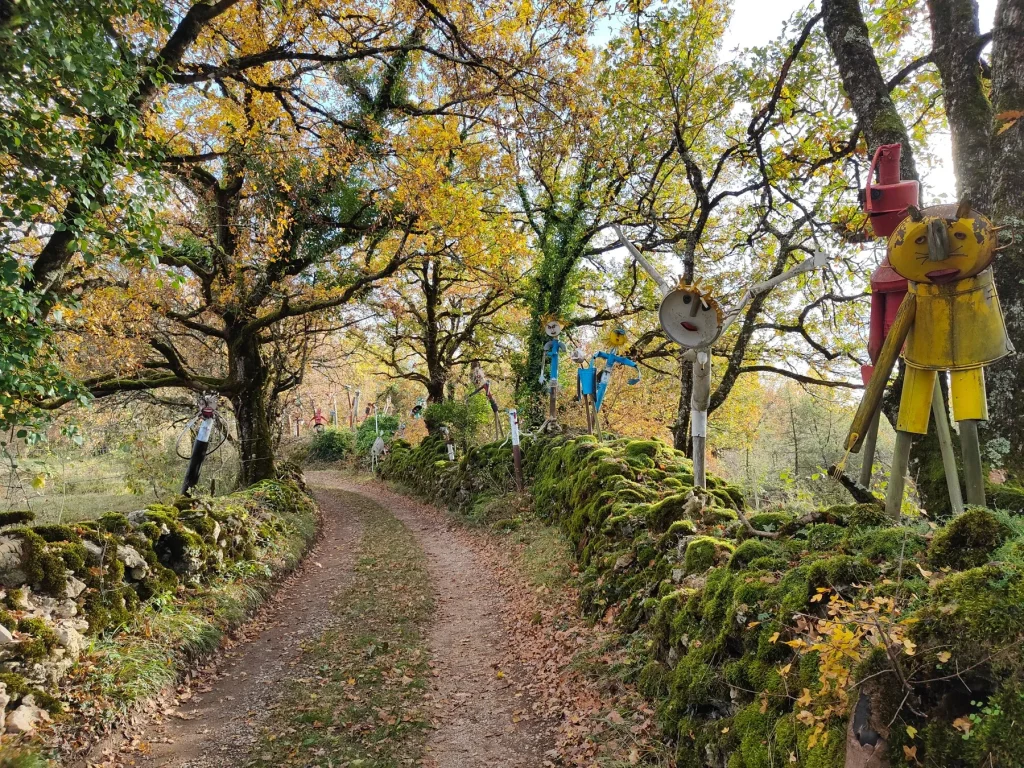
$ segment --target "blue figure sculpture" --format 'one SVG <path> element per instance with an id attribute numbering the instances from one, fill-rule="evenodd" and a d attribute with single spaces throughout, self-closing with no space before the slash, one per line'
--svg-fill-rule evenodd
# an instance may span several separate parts
<path id="1" fill-rule="evenodd" d="M 558 339 L 564 325 L 557 316 L 547 315 L 542 318 L 545 334 L 551 338 L 543 347 L 544 355 L 539 381 L 542 385 L 546 383 L 549 395 L 549 401 L 548 416 L 541 426 L 539 432 L 559 431 L 556 410 L 556 395 L 560 354 L 566 352 L 566 345 Z M 549 369 L 545 378 L 545 364 Z"/>
<path id="2" fill-rule="evenodd" d="M 587 365 L 583 353 L 574 352 L 573 359 L 581 366 L 577 373 L 577 400 L 583 401 L 587 417 L 588 432 L 600 431 L 598 417 L 605 394 L 612 377 L 614 366 L 619 365 L 632 367 L 637 373 L 636 377 L 628 380 L 628 385 L 634 385 L 640 382 L 640 372 L 637 363 L 617 353 L 626 345 L 626 335 L 623 328 L 614 328 L 609 332 L 607 340 L 610 351 L 600 351 L 594 354 Z M 598 368 L 598 360 L 604 363 L 602 368 Z"/>

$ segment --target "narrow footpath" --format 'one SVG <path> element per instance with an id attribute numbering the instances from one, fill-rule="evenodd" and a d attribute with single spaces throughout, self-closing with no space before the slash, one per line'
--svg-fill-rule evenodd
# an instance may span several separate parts
<path id="1" fill-rule="evenodd" d="M 230 766 L 324 766 L 419 765 L 428 768 L 522 768 L 543 766 L 556 738 L 549 727 L 528 715 L 529 705 L 515 670 L 500 668 L 510 645 L 501 618 L 503 595 L 489 568 L 437 512 L 372 484 L 363 486 L 339 472 L 311 472 L 306 476 L 324 516 L 324 530 L 312 552 L 244 632 L 149 722 L 117 744 L 101 743 L 83 765 L 108 767 L 185 768 L 226 768 Z"/>

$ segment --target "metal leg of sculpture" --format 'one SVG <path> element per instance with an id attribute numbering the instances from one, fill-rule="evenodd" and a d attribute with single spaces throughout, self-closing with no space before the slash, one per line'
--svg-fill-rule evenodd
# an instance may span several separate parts
<path id="1" fill-rule="evenodd" d="M 903 495 L 913 437 L 912 433 L 897 430 L 897 434 L 886 500 L 886 514 L 894 520 L 898 520 L 901 514 Z"/>
<path id="2" fill-rule="evenodd" d="M 870 488 L 873 470 L 874 457 L 875 455 L 881 409 L 879 408 L 875 413 L 870 423 L 864 439 L 862 454 L 862 463 L 858 481 L 860 485 L 866 488 Z"/>
<path id="3" fill-rule="evenodd" d="M 966 419 L 959 422 L 961 443 L 964 463 L 966 494 L 968 504 L 980 506 L 986 506 L 986 498 L 981 458 L 980 442 L 978 432 L 978 421 L 973 419 Z"/>
<path id="4" fill-rule="evenodd" d="M 956 514 L 963 512 L 963 501 L 949 423 L 949 419 L 938 378 L 936 378 L 932 400 L 932 409 L 947 485 L 952 511 Z"/>

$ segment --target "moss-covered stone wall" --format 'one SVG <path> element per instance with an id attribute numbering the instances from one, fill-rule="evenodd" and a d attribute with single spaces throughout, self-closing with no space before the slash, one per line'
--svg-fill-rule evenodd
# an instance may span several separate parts
<path id="1" fill-rule="evenodd" d="M 314 504 L 297 478 L 260 483 L 230 496 L 199 499 L 181 498 L 173 505 L 152 505 L 127 515 L 108 513 L 97 520 L 31 527 L 31 514 L 0 519 L 7 527 L 0 531 L 0 720 L 4 743 L 27 738 L 50 723 L 74 723 L 77 718 L 69 710 L 82 703 L 94 712 L 100 706 L 130 705 L 135 698 L 156 693 L 124 679 L 134 694 L 118 692 L 118 659 L 130 659 L 135 629 L 164 612 L 194 613 L 194 625 L 208 626 L 202 638 L 215 646 L 218 633 L 243 616 L 217 616 L 217 605 L 231 603 L 225 596 L 234 583 L 248 580 L 256 589 L 295 564 L 315 537 L 316 515 Z M 167 635 L 168 649 L 154 679 L 172 682 L 192 650 L 184 639 Z M 100 645 L 106 650 L 87 666 L 102 670 L 107 682 L 94 691 L 87 675 L 70 675 L 81 655 Z M 158 640 L 147 626 L 144 641 L 151 645 Z M 74 680 L 75 691 L 66 691 L 65 678 Z"/>
<path id="2" fill-rule="evenodd" d="M 615 440 L 603 442 L 582 435 L 523 441 L 527 481 L 537 515 L 559 526 L 573 546 L 582 567 L 581 611 L 593 620 L 615 621 L 637 653 L 633 675 L 657 707 L 664 732 L 676 742 L 679 766 L 749 768 L 789 765 L 838 768 L 846 763 L 847 749 L 879 747 L 891 766 L 1024 766 L 1024 586 L 1024 524 L 1011 512 L 975 508 L 943 526 L 918 518 L 896 527 L 876 505 L 842 505 L 799 516 L 782 509 L 753 513 L 735 487 L 711 476 L 706 493 L 693 489 L 691 463 L 680 453 L 657 441 Z M 447 462 L 442 441 L 430 438 L 417 448 L 396 444 L 382 474 L 425 497 L 465 510 L 513 490 L 510 448 L 493 444 L 472 449 L 456 463 Z"/>

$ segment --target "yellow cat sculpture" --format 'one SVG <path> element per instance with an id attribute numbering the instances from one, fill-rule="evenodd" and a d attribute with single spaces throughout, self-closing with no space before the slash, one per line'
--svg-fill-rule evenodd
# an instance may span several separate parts
<path id="1" fill-rule="evenodd" d="M 890 236 L 887 249 L 890 265 L 909 282 L 909 290 L 879 357 L 879 364 L 849 433 L 848 448 L 858 450 L 865 423 L 880 399 L 884 385 L 902 346 L 906 369 L 897 423 L 897 439 L 886 503 L 888 514 L 899 516 L 912 435 L 927 433 L 937 372 L 949 370 L 953 417 L 960 426 L 968 504 L 986 504 L 977 423 L 988 418 L 983 367 L 1012 353 L 990 267 L 996 248 L 996 229 L 986 217 L 971 210 L 966 200 L 959 205 L 943 205 L 922 209 L 908 208 L 908 215 Z"/>

